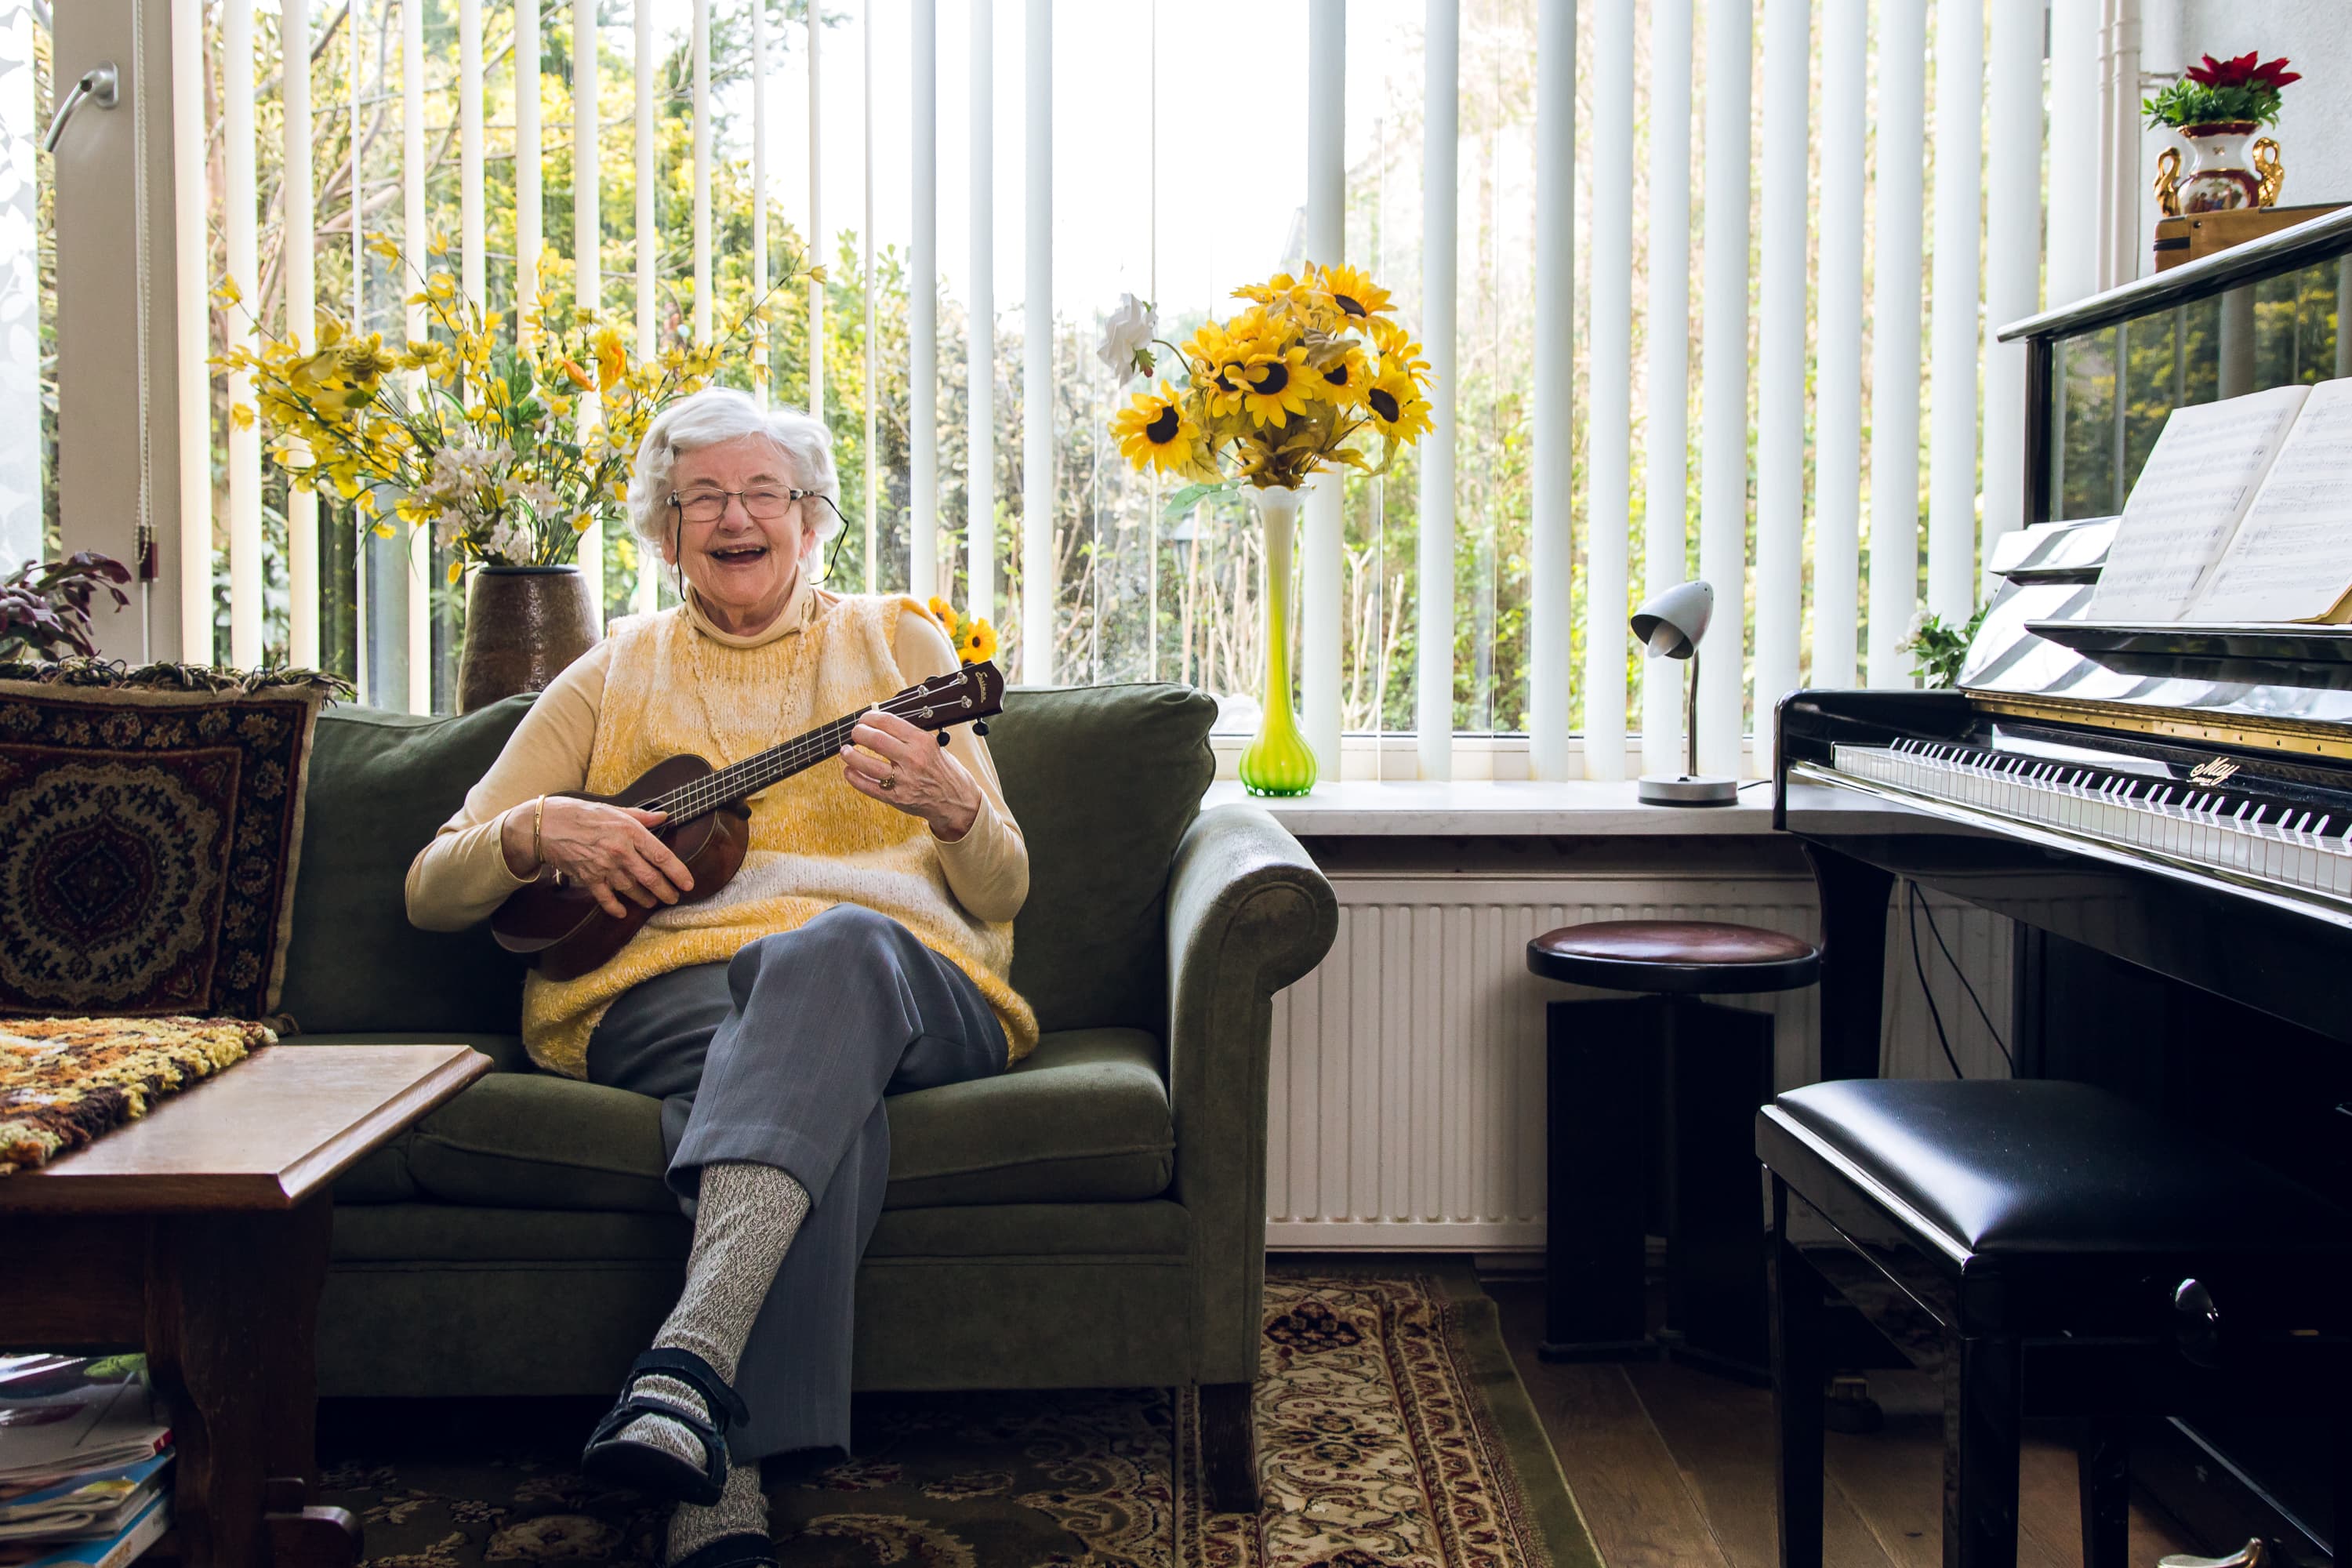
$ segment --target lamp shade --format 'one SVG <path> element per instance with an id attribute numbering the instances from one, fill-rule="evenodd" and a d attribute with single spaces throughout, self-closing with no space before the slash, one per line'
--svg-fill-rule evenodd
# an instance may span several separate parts
<path id="1" fill-rule="evenodd" d="M 1705 580 L 1692 580 L 1672 588 L 1645 603 L 1630 619 L 1633 635 L 1645 645 L 1648 657 L 1691 658 L 1711 618 L 1714 592 Z"/>

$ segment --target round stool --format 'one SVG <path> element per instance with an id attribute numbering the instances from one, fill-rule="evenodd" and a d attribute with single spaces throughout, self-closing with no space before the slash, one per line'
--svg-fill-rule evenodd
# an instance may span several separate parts
<path id="1" fill-rule="evenodd" d="M 1529 972 L 1549 980 L 1643 994 L 1639 999 L 1552 1002 L 1547 1011 L 1549 1099 L 1547 1321 L 1540 1353 L 1548 1360 L 1608 1359 L 1660 1352 L 1755 1382 L 1769 1382 L 1763 1192 L 1751 1144 L 1754 1114 L 1772 1095 L 1772 1016 L 1697 999 L 1705 995 L 1768 994 L 1805 987 L 1819 978 L 1821 950 L 1804 940 L 1759 927 L 1705 921 L 1619 921 L 1569 926 L 1533 939 L 1527 947 Z M 1666 1327 L 1655 1339 L 1647 1333 L 1644 1292 L 1645 1077 L 1661 1080 L 1668 1267 Z"/>

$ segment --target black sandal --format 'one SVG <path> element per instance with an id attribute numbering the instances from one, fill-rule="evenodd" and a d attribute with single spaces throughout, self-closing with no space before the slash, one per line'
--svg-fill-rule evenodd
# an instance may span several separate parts
<path id="1" fill-rule="evenodd" d="M 709 1507 L 720 1500 L 730 1465 L 723 1435 L 730 1424 L 748 1421 L 748 1410 L 738 1394 L 702 1357 L 683 1349 L 657 1347 L 638 1356 L 625 1377 L 621 1400 L 597 1425 L 581 1457 L 581 1472 L 590 1479 L 676 1500 Z M 663 1448 L 618 1436 L 629 1425 L 644 1415 L 666 1417 L 690 1430 L 702 1444 L 706 1460 L 699 1468 Z M 714 1417 L 707 1422 L 672 1404 L 633 1393 L 638 1379 L 649 1373 L 668 1376 L 695 1388 Z M 720 1559 L 698 1567 L 720 1568 Z"/>
<path id="2" fill-rule="evenodd" d="M 739 1533 L 718 1538 L 673 1563 L 667 1568 L 780 1568 L 772 1543 L 766 1534 Z"/>

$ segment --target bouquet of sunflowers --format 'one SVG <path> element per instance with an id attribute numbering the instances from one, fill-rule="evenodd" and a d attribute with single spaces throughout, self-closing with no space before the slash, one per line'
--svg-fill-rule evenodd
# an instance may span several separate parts
<path id="1" fill-rule="evenodd" d="M 318 311 L 313 342 L 261 332 L 257 348 L 236 347 L 211 363 L 250 374 L 253 400 L 230 411 L 241 428 L 260 421 L 276 458 L 298 489 L 329 489 L 356 505 L 378 535 L 393 536 L 397 522 L 433 528 L 436 544 L 455 552 L 449 577 L 454 584 L 465 562 L 544 566 L 572 561 L 580 534 L 625 501 L 634 457 L 647 427 L 664 405 L 706 386 L 717 373 L 722 346 L 671 347 L 649 362 L 633 363 L 623 331 L 589 311 L 573 311 L 566 323 L 550 321 L 544 296 L 526 318 L 519 343 L 502 342 L 503 318 L 464 299 L 449 271 L 434 268 L 408 301 L 426 309 L 431 336 L 396 348 L 373 332 L 362 338 L 330 310 Z M 405 259 L 388 237 L 373 236 L 369 248 L 405 267 Z M 215 296 L 232 307 L 242 302 L 233 283 L 223 283 Z M 446 241 L 434 241 L 432 256 L 446 256 Z"/>
<path id="2" fill-rule="evenodd" d="M 943 597 L 934 596 L 928 601 L 927 609 L 947 635 L 961 664 L 969 665 L 992 659 L 998 650 L 999 641 L 994 627 L 986 620 L 966 616 Z"/>
<path id="3" fill-rule="evenodd" d="M 1163 378 L 1110 422 L 1121 451 L 1138 469 L 1156 469 L 1192 482 L 1171 503 L 1180 509 L 1235 484 L 1262 489 L 1297 489 L 1313 473 L 1348 468 L 1373 476 L 1387 471 L 1399 450 L 1433 427 L 1426 391 L 1434 378 L 1419 345 L 1392 317 L 1389 293 L 1358 268 L 1307 265 L 1297 278 L 1284 272 L 1234 291 L 1251 305 L 1227 321 L 1204 323 L 1181 349 L 1160 342 L 1187 367 L 1181 390 Z M 1156 366 L 1151 310 L 1129 298 L 1112 321 L 1100 353 L 1116 369 L 1149 375 Z"/>

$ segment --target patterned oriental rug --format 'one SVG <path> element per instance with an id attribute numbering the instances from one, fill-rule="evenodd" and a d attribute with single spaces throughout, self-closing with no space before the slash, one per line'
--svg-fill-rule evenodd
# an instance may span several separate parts
<path id="1" fill-rule="evenodd" d="M 1265 1508 L 1258 1516 L 1210 1513 L 1201 1490 L 1198 1423 L 1190 1399 L 1163 1390 L 859 1397 L 857 1457 L 825 1466 L 771 1466 L 767 1483 L 781 1561 L 814 1568 L 1032 1568 L 1042 1563 L 1171 1568 L 1601 1568 L 1600 1558 L 1503 1345 L 1494 1309 L 1466 1268 L 1437 1274 L 1297 1272 L 1270 1268 L 1257 1407 Z M 406 1447 L 368 1417 L 395 1402 L 351 1402 L 323 1410 L 324 1503 L 351 1509 L 364 1523 L 368 1562 L 381 1568 L 467 1568 L 487 1563 L 658 1563 L 665 1508 L 581 1480 L 549 1430 L 530 1455 L 467 1459 L 387 1458 L 369 1443 Z M 461 1426 L 444 1417 L 414 1424 L 425 1445 Z"/>
<path id="2" fill-rule="evenodd" d="M 275 1043 L 273 1032 L 259 1024 L 222 1019 L 110 1018 L 0 1019 L 0 1176 L 40 1166 L 147 1112 L 153 1102 L 240 1061 L 252 1050 Z"/>

